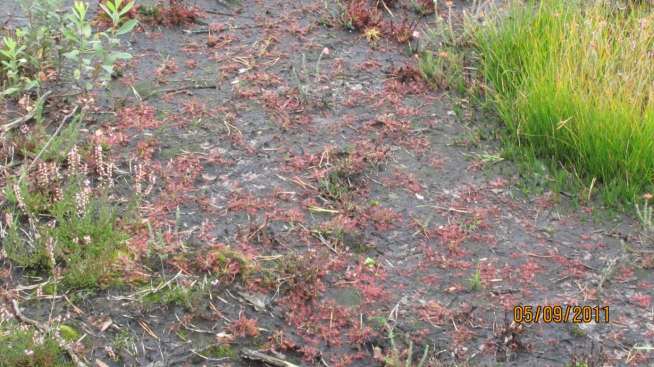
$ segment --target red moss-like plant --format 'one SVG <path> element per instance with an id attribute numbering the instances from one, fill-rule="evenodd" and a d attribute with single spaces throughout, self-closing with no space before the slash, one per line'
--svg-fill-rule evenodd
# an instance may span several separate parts
<path id="1" fill-rule="evenodd" d="M 138 7 L 139 11 L 139 19 L 144 23 L 150 23 L 168 26 L 179 26 L 194 23 L 201 15 L 200 11 L 197 7 L 185 5 L 183 0 L 168 0 L 168 4 L 164 6 L 161 2 L 151 8 L 147 8 L 142 6 Z"/>
<path id="2" fill-rule="evenodd" d="M 239 315 L 239 319 L 232 321 L 229 326 L 229 330 L 235 335 L 239 337 L 255 337 L 259 335 L 259 330 L 257 326 L 257 319 L 249 319 L 241 312 Z"/>
<path id="3" fill-rule="evenodd" d="M 346 10 L 346 17 L 351 27 L 357 30 L 362 30 L 366 28 L 378 25 L 381 20 L 381 15 L 377 8 L 370 5 L 367 0 L 354 0 L 347 5 Z"/>
<path id="4" fill-rule="evenodd" d="M 435 5 L 433 0 L 415 0 L 414 7 L 415 11 L 420 14 L 423 15 L 429 15 L 434 13 L 435 11 Z"/>
<path id="5" fill-rule="evenodd" d="M 407 19 L 403 19 L 401 23 L 392 23 L 392 19 L 387 27 L 386 27 L 391 36 L 399 43 L 403 44 L 409 42 L 413 37 L 413 35 L 416 29 L 417 23 L 416 21 L 409 22 Z"/>

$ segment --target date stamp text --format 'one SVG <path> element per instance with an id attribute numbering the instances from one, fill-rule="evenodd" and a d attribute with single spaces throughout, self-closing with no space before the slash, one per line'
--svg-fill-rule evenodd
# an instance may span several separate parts
<path id="1" fill-rule="evenodd" d="M 602 306 L 598 305 L 594 306 L 586 305 L 587 306 L 573 305 L 516 305 L 513 309 L 513 321 L 519 324 L 524 323 L 573 323 L 577 324 L 584 323 L 609 323 L 610 317 L 610 310 L 609 306 Z"/>

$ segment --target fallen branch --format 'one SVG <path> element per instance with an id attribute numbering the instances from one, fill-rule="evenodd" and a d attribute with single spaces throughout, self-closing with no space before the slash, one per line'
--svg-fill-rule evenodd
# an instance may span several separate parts
<path id="1" fill-rule="evenodd" d="M 49 96 L 53 92 L 47 91 L 37 100 L 35 104 L 33 109 L 25 115 L 19 118 L 15 119 L 15 120 L 0 127 L 1 132 L 6 132 L 25 123 L 33 118 L 38 110 L 40 110 L 43 105 Z"/>
<path id="2" fill-rule="evenodd" d="M 216 10 L 204 10 L 205 13 L 217 15 L 230 16 L 238 16 L 238 14 L 233 13 L 223 12 Z"/>
<path id="3" fill-rule="evenodd" d="M 459 209 L 451 207 L 447 207 L 432 205 L 419 205 L 416 207 L 428 207 L 436 209 L 441 210 L 459 213 L 465 214 L 469 214 L 473 213 L 471 211 Z"/>
<path id="4" fill-rule="evenodd" d="M 170 285 L 174 281 L 182 275 L 181 269 L 176 275 L 167 281 L 161 284 L 156 287 L 147 288 L 136 292 L 130 295 L 126 296 L 115 296 L 117 297 L 110 296 L 110 299 L 115 300 L 121 301 L 125 300 L 132 301 L 136 301 L 138 297 L 140 299 L 148 295 L 159 292 L 162 289 Z"/>
<path id="5" fill-rule="evenodd" d="M 315 237 L 324 245 L 335 254 L 338 254 L 338 252 L 322 235 L 319 231 L 311 231 L 312 235 Z"/>
<path id="6" fill-rule="evenodd" d="M 225 29 L 225 31 L 239 30 L 248 29 L 268 27 L 272 27 L 278 25 L 282 23 L 281 21 L 277 21 L 269 24 L 256 24 L 230 27 Z M 202 34 L 211 33 L 211 29 L 207 28 L 191 29 L 187 29 L 181 30 L 187 34 Z"/>
<path id="7" fill-rule="evenodd" d="M 29 318 L 22 314 L 18 302 L 15 300 L 11 300 L 14 314 L 17 319 L 22 322 L 30 325 L 34 327 L 44 334 L 48 333 L 50 331 L 48 327 L 34 320 Z M 87 366 L 74 351 L 70 344 L 65 341 L 61 336 L 56 333 L 52 333 L 55 339 L 61 348 L 65 350 L 71 359 L 77 367 L 87 367 Z"/>
<path id="8" fill-rule="evenodd" d="M 279 367 L 301 367 L 294 364 L 286 361 L 282 359 L 270 356 L 266 354 L 253 350 L 245 348 L 241 350 L 242 357 L 249 360 L 262 362 L 272 366 Z"/>
<path id="9" fill-rule="evenodd" d="M 188 85 L 177 87 L 158 89 L 155 90 L 140 99 L 145 100 L 153 96 L 164 93 L 173 93 L 182 91 L 186 90 L 199 89 L 216 89 L 218 84 L 214 83 L 200 82 L 195 82 L 195 83 Z"/>
<path id="10" fill-rule="evenodd" d="M 392 17 L 394 17 L 393 13 L 391 11 L 384 0 L 379 0 L 378 2 L 378 6 L 381 1 L 381 3 L 385 9 L 389 14 Z"/>
<path id="11" fill-rule="evenodd" d="M 229 357 L 214 358 L 206 356 L 200 353 L 195 350 L 191 349 L 190 352 L 195 355 L 207 361 L 215 362 L 219 362 L 224 361 L 229 359 Z"/>
<path id="12" fill-rule="evenodd" d="M 29 172 L 33 167 L 38 160 L 59 133 L 66 122 L 78 111 L 79 107 L 77 104 L 70 113 L 65 116 L 60 124 L 43 147 L 41 149 L 29 165 L 26 170 L 24 170 L 19 179 L 19 184 Z"/>

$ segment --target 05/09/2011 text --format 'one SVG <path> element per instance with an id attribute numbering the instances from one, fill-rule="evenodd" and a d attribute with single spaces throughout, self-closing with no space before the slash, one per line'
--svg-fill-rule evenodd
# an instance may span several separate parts
<path id="1" fill-rule="evenodd" d="M 513 307 L 513 318 L 514 322 L 519 323 L 589 323 L 593 322 L 598 323 L 609 323 L 609 306 L 552 305 L 538 305 L 534 306 L 528 305 L 518 305 Z"/>

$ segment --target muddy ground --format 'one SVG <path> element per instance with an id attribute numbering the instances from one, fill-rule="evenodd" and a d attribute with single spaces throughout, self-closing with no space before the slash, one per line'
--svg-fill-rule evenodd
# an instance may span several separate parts
<path id="1" fill-rule="evenodd" d="M 148 273 L 144 284 L 90 292 L 75 291 L 54 300 L 54 313 L 86 334 L 80 349 L 89 362 L 100 360 L 108 365 L 157 366 L 197 365 L 260 366 L 240 356 L 242 348 L 258 349 L 304 366 L 382 366 L 380 359 L 393 353 L 385 323 L 392 325 L 398 350 L 405 352 L 411 337 L 416 363 L 428 346 L 428 365 L 513 366 L 569 366 L 580 360 L 592 365 L 646 365 L 654 363 L 653 261 L 640 240 L 637 221 L 605 210 L 598 203 L 575 204 L 564 195 L 526 185 L 513 162 L 490 159 L 500 152 L 495 136 L 500 123 L 455 93 L 427 85 L 415 71 L 416 61 L 408 46 L 385 36 L 373 46 L 361 33 L 328 25 L 324 1 L 238 1 L 197 0 L 204 24 L 175 27 L 147 26 L 130 36 L 128 49 L 135 56 L 112 86 L 112 93 L 96 94 L 100 113 L 84 127 L 109 145 L 121 171 L 117 181 L 129 177 L 130 162 L 145 162 L 159 180 L 140 211 L 163 240 L 161 247 L 151 248 L 148 230 L 133 234 L 129 250 L 139 254 L 140 266 L 125 269 L 126 274 Z M 513 325 L 513 306 L 550 304 L 609 305 L 610 323 Z M 233 276 L 216 278 L 192 265 L 211 261 L 211 249 L 224 245 L 243 254 L 256 269 L 246 277 L 242 263 L 236 263 Z M 144 304 L 135 295 L 142 288 L 165 283 L 200 289 L 190 304 Z M 39 320 L 47 320 L 53 301 L 25 290 L 18 292 L 24 312 Z M 419 17 L 402 1 L 385 19 L 415 19 L 418 33 L 433 22 L 433 16 Z M 11 275 L 2 288 L 13 289 L 46 280 L 30 278 L 5 260 L 3 267 Z M 455 1 L 454 17 L 470 5 Z M 262 269 L 276 269 L 273 282 Z M 228 345 L 218 352 L 210 346 Z"/>

